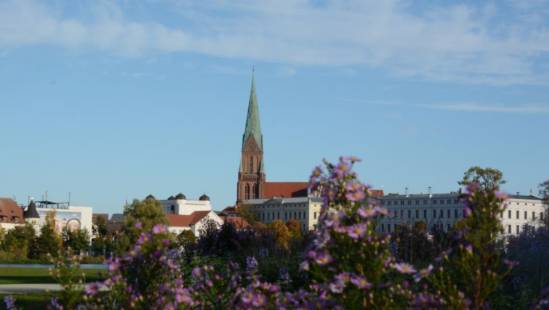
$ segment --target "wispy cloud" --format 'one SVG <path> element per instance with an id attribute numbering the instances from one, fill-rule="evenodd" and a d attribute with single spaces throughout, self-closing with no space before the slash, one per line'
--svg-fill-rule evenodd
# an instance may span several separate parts
<path id="1" fill-rule="evenodd" d="M 88 2 L 86 19 L 72 13 L 62 5 L 48 6 L 41 2 L 26 0 L 9 0 L 0 3 L 0 47 L 46 44 L 76 49 L 93 49 L 133 56 L 156 53 L 190 52 L 226 58 L 235 58 L 275 62 L 290 66 L 304 65 L 353 67 L 358 66 L 383 67 L 398 75 L 414 76 L 437 81 L 453 81 L 488 84 L 549 84 L 549 4 L 541 2 L 527 6 L 521 1 L 502 1 L 495 4 L 456 4 L 425 7 L 413 6 L 407 1 L 368 1 L 358 0 L 338 1 L 282 0 L 253 1 L 247 0 L 216 1 L 162 0 L 143 3 L 106 1 Z M 177 15 L 177 21 L 168 23 L 150 14 L 135 19 L 131 13 L 136 6 L 163 6 Z"/>
<path id="2" fill-rule="evenodd" d="M 490 113 L 528 114 L 549 114 L 549 104 L 495 104 L 489 103 L 467 102 L 443 103 L 415 104 L 392 101 L 376 100 L 368 100 L 364 101 L 351 99 L 341 99 L 339 100 L 354 103 L 361 103 L 377 105 L 388 107 L 405 107 L 456 112 Z"/>
<path id="3" fill-rule="evenodd" d="M 451 111 L 462 112 L 479 112 L 500 113 L 523 114 L 545 114 L 549 113 L 549 105 L 497 105 L 490 104 L 468 103 L 451 103 L 447 104 L 419 104 L 414 106 L 422 108 L 437 110 Z"/>

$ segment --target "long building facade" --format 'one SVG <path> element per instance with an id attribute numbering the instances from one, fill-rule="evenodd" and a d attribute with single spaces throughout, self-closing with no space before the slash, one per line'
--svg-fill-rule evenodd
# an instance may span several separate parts
<path id="1" fill-rule="evenodd" d="M 247 200 L 246 204 L 250 212 L 254 215 L 255 219 L 265 224 L 269 224 L 276 220 L 287 222 L 291 220 L 297 220 L 300 224 L 303 231 L 312 230 L 316 228 L 322 204 L 322 199 L 317 197 L 296 197 L 294 198 L 282 198 L 260 199 Z"/>
<path id="2" fill-rule="evenodd" d="M 463 218 L 464 204 L 460 199 L 460 192 L 449 192 L 451 193 L 431 194 L 389 194 L 380 198 L 380 205 L 388 209 L 389 215 L 380 219 L 377 229 L 381 232 L 386 233 L 394 232 L 398 226 L 405 225 L 412 226 L 419 221 L 425 223 L 430 230 L 438 228 L 448 232 L 456 222 Z M 541 226 L 546 216 L 546 207 L 541 199 L 532 195 L 510 195 L 504 203 L 500 217 L 504 231 L 503 232 L 504 236 L 518 235 L 526 225 L 537 227 Z"/>

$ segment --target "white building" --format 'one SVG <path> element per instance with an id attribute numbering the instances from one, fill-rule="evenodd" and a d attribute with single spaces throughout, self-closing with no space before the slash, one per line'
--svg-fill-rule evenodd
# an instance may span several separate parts
<path id="1" fill-rule="evenodd" d="M 295 220 L 299 221 L 303 230 L 312 230 L 316 227 L 322 204 L 322 199 L 317 197 L 296 197 L 294 198 L 282 198 L 260 199 L 247 200 L 243 202 L 244 206 L 248 207 L 257 220 L 267 224 L 271 223 L 276 220 L 280 220 L 287 223 L 290 220 Z"/>
<path id="2" fill-rule="evenodd" d="M 451 193 L 433 194 L 409 194 L 405 195 L 397 194 L 389 194 L 384 196 L 379 199 L 382 206 L 388 209 L 389 215 L 381 218 L 377 228 L 381 232 L 393 233 L 398 225 L 405 225 L 412 226 L 417 222 L 424 222 L 427 226 L 429 230 L 438 227 L 446 231 L 450 230 L 455 223 L 463 217 L 464 203 L 459 199 L 460 193 L 456 192 Z M 536 227 L 540 226 L 545 215 L 545 206 L 540 198 L 533 196 L 510 195 L 504 203 L 505 211 L 501 213 L 500 217 L 504 230 L 504 236 L 514 235 L 520 233 L 524 225 L 528 225 Z"/>
<path id="3" fill-rule="evenodd" d="M 159 200 L 166 215 L 168 222 L 168 230 L 176 235 L 186 230 L 192 231 L 196 237 L 200 237 L 200 233 L 208 222 L 213 222 L 218 228 L 224 223 L 223 219 L 214 212 L 209 198 L 207 195 L 203 195 L 197 200 L 187 200 L 184 194 L 179 194 L 169 198 L 166 200 Z"/>
<path id="4" fill-rule="evenodd" d="M 92 229 L 93 225 L 92 218 L 93 211 L 91 207 L 81 206 L 75 206 L 67 204 L 53 203 L 38 202 L 36 209 L 39 215 L 39 219 L 37 219 L 36 224 L 38 226 L 37 231 L 39 231 L 39 228 L 45 224 L 47 214 L 51 212 L 55 212 L 55 221 L 56 229 L 59 233 L 65 228 L 70 230 L 83 229 L 87 230 L 91 238 L 93 230 Z"/>
<path id="5" fill-rule="evenodd" d="M 189 215 L 197 211 L 212 211 L 212 206 L 209 198 L 207 195 L 203 195 L 197 200 L 187 200 L 184 194 L 179 194 L 169 198 L 165 200 L 159 200 L 166 214 L 170 214 Z"/>
<path id="6" fill-rule="evenodd" d="M 15 201 L 8 199 L 0 199 L 0 226 L 6 230 L 29 223 L 34 226 L 37 233 L 40 234 L 40 229 L 46 222 L 47 213 L 55 212 L 55 224 L 57 232 L 61 232 L 65 228 L 72 229 L 86 229 L 91 237 L 92 231 L 92 207 L 74 206 L 67 203 L 59 203 L 48 201 L 31 201 L 26 208 L 18 206 Z"/>

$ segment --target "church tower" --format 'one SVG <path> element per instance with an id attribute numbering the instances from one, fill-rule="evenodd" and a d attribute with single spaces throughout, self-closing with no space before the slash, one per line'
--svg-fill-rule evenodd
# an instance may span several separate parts
<path id="1" fill-rule="evenodd" d="M 251 89 L 246 121 L 245 130 L 243 135 L 240 166 L 238 175 L 237 190 L 237 204 L 240 204 L 243 200 L 262 198 L 265 181 L 265 176 L 263 162 L 263 139 L 261 130 L 258 105 L 255 87 L 255 80 L 252 72 Z"/>

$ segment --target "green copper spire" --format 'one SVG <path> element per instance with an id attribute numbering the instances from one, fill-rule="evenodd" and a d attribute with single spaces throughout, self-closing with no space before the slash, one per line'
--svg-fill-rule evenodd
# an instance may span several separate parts
<path id="1" fill-rule="evenodd" d="M 245 129 L 243 137 L 242 146 L 243 148 L 249 136 L 253 136 L 257 144 L 262 151 L 263 149 L 263 144 L 261 128 L 260 123 L 258 103 L 256 94 L 254 73 L 252 71 L 252 79 L 250 96 L 248 109 Z"/>

